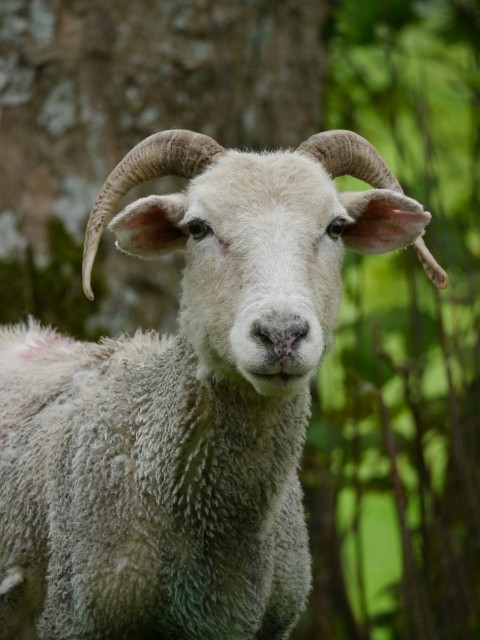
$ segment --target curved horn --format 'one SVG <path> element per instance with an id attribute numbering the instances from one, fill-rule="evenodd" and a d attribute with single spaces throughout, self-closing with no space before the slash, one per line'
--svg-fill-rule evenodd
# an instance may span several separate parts
<path id="1" fill-rule="evenodd" d="M 344 175 L 349 175 L 364 181 L 376 188 L 390 189 L 399 192 L 403 192 L 399 182 L 374 146 L 361 136 L 353 132 L 345 130 L 333 130 L 312 135 L 297 148 L 297 152 L 309 156 L 323 165 L 333 178 Z M 413 243 L 419 259 L 429 279 L 439 288 L 444 288 L 448 286 L 448 276 L 429 251 L 421 236 Z"/>
<path id="2" fill-rule="evenodd" d="M 353 132 L 345 130 L 334 130 L 315 134 L 305 141 L 298 147 L 297 151 L 305 155 L 309 155 L 321 163 L 330 174 L 334 178 L 344 175 L 349 175 L 364 181 L 376 188 L 386 188 L 398 191 L 403 191 L 396 177 L 388 167 L 379 153 L 371 143 L 361 136 Z"/>
<path id="3" fill-rule="evenodd" d="M 94 297 L 91 287 L 91 273 L 95 257 L 103 230 L 114 214 L 114 210 L 119 201 L 135 186 L 151 179 L 169 175 L 183 176 L 190 179 L 204 171 L 224 149 L 210 137 L 187 130 L 170 130 L 154 134 L 140 142 L 124 157 L 107 178 L 98 196 L 90 214 L 85 235 L 82 271 L 84 294 L 92 301 Z"/>

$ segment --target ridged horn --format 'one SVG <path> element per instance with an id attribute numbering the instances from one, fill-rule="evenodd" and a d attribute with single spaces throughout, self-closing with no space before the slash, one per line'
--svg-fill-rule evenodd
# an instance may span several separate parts
<path id="1" fill-rule="evenodd" d="M 365 182 L 376 188 L 390 189 L 399 192 L 403 192 L 399 182 L 374 146 L 361 136 L 353 132 L 345 130 L 333 130 L 312 135 L 297 148 L 297 152 L 310 157 L 322 164 L 333 179 L 343 175 L 349 175 Z M 421 236 L 413 243 L 421 264 L 432 283 L 439 288 L 446 288 L 448 284 L 448 276 L 429 251 Z"/>
<path id="2" fill-rule="evenodd" d="M 379 153 L 371 143 L 361 136 L 353 132 L 345 130 L 333 130 L 313 135 L 298 147 L 298 152 L 312 157 L 323 165 L 332 178 L 347 175 L 360 179 L 376 188 L 386 188 L 402 192 L 401 187 L 396 177 L 388 167 Z"/>
<path id="3" fill-rule="evenodd" d="M 101 189 L 90 214 L 85 235 L 82 271 L 83 291 L 90 300 L 94 298 L 91 286 L 91 272 L 103 230 L 113 216 L 116 207 L 121 199 L 135 186 L 151 179 L 171 175 L 176 175 L 190 179 L 202 173 L 225 149 L 209 136 L 185 130 L 170 130 L 154 134 L 143 140 L 130 151 L 111 172 Z"/>

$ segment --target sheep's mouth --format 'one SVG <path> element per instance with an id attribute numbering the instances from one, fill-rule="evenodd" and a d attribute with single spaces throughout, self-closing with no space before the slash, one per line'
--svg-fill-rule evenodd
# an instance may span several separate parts
<path id="1" fill-rule="evenodd" d="M 267 381 L 287 383 L 292 382 L 292 381 L 297 382 L 307 374 L 295 373 L 290 373 L 280 372 L 278 373 L 266 373 L 262 374 L 258 373 L 254 373 L 253 375 L 261 379 L 267 380 Z"/>
<path id="2" fill-rule="evenodd" d="M 287 373 L 282 371 L 273 373 L 248 372 L 246 377 L 260 395 L 271 396 L 288 396 L 297 393 L 309 380 L 311 372 L 297 373 Z"/>
<path id="3" fill-rule="evenodd" d="M 298 367 L 292 366 L 292 364 L 284 366 L 278 364 L 275 366 L 261 366 L 245 369 L 246 373 L 253 377 L 267 381 L 273 381 L 290 382 L 295 381 L 297 382 L 311 373 L 311 369 L 304 367 Z"/>

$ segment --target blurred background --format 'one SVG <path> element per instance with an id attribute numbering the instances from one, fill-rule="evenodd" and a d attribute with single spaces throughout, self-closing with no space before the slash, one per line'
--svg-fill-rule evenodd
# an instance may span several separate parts
<path id="1" fill-rule="evenodd" d="M 480 11 L 476 0 L 216 0 L 2 0 L 0 4 L 0 322 L 16 322 L 32 315 L 84 340 L 151 327 L 174 332 L 181 256 L 171 256 L 160 262 L 140 262 L 116 253 L 109 237 L 104 240 L 94 273 L 95 304 L 82 297 L 80 278 L 83 230 L 89 210 L 106 175 L 131 147 L 153 132 L 178 126 L 212 135 L 221 145 L 253 149 L 294 147 L 315 132 L 333 128 L 349 128 L 368 138 L 383 154 L 409 194 L 434 214 L 425 240 L 450 277 L 450 288 L 438 293 L 427 280 L 412 250 L 368 258 L 348 254 L 344 270 L 345 286 L 335 348 L 324 363 L 314 390 L 314 412 L 302 469 L 314 566 L 314 587 L 308 608 L 293 637 L 297 640 L 466 640 L 480 638 L 480 307 L 478 292 L 480 281 Z M 167 179 L 138 188 L 130 197 L 182 188 L 181 180 Z M 367 185 L 345 178 L 337 180 L 340 189 L 363 189 Z"/>

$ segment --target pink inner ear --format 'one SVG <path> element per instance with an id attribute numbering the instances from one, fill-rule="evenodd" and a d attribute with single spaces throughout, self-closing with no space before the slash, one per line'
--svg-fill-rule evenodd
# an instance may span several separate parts
<path id="1" fill-rule="evenodd" d="M 420 211 L 406 211 L 390 207 L 381 201 L 372 201 L 365 212 L 356 219 L 355 223 L 345 229 L 344 236 L 344 245 L 353 250 L 369 253 L 382 253 L 405 247 L 413 242 L 421 234 L 432 217 L 428 212 Z"/>
<path id="2" fill-rule="evenodd" d="M 134 215 L 126 217 L 121 223 L 122 231 L 122 235 L 128 235 L 129 245 L 145 254 L 153 254 L 164 249 L 177 242 L 184 237 L 183 233 L 169 220 L 161 209 L 157 208 L 151 208 L 142 212 L 138 212 Z"/>

